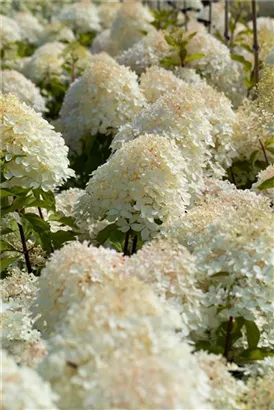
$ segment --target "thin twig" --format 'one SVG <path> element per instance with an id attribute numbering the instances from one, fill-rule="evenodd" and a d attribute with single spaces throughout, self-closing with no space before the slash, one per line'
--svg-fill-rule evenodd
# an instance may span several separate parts
<path id="1" fill-rule="evenodd" d="M 226 41 L 227 46 L 229 42 L 229 23 L 228 25 L 229 19 L 229 9 L 228 0 L 225 0 L 225 22 L 224 33 L 224 37 Z"/>
<path id="2" fill-rule="evenodd" d="M 231 346 L 231 338 L 233 326 L 233 317 L 230 316 L 229 319 L 227 327 L 226 339 L 225 344 L 224 355 L 227 360 L 229 360 L 229 354 Z"/>
<path id="3" fill-rule="evenodd" d="M 128 254 L 128 247 L 129 243 L 130 231 L 128 231 L 127 233 L 126 231 L 125 237 L 124 248 L 123 252 L 124 256 L 127 256 Z"/>
<path id="4" fill-rule="evenodd" d="M 44 220 L 44 216 L 43 215 L 42 210 L 39 206 L 38 209 L 39 215 L 42 220 Z"/>
<path id="5" fill-rule="evenodd" d="M 253 41 L 254 61 L 254 70 L 255 80 L 255 84 L 256 86 L 259 81 L 259 45 L 258 41 L 257 24 L 257 15 L 256 4 L 256 0 L 252 0 L 252 12 L 253 32 Z"/>
<path id="6" fill-rule="evenodd" d="M 212 21 L 212 0 L 209 0 L 209 17 L 208 21 L 209 21 L 208 29 L 208 33 L 211 33 Z"/>
<path id="7" fill-rule="evenodd" d="M 135 254 L 137 251 L 137 245 L 138 237 L 136 234 L 133 239 L 132 248 L 131 255 Z"/>
<path id="8" fill-rule="evenodd" d="M 186 1 L 184 0 L 184 8 L 185 24 L 185 30 L 187 33 L 188 29 L 188 16 L 186 4 Z"/>
<path id="9" fill-rule="evenodd" d="M 269 162 L 265 148 L 261 140 L 260 139 L 259 137 L 259 142 L 263 152 L 266 163 L 269 165 Z"/>
<path id="10" fill-rule="evenodd" d="M 29 256 L 29 250 L 28 250 L 25 236 L 24 232 L 23 227 L 20 223 L 17 223 L 19 230 L 24 255 L 27 268 L 29 274 L 30 273 L 32 272 L 32 268 Z M 19 216 L 20 216 L 20 212 L 21 211 L 17 210 Z"/>

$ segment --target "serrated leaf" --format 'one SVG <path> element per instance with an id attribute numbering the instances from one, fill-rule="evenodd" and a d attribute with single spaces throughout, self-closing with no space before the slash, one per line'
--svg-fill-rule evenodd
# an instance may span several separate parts
<path id="1" fill-rule="evenodd" d="M 262 190 L 269 189 L 273 189 L 274 187 L 274 176 L 266 180 L 261 184 L 257 187 L 257 189 Z"/>
<path id="2" fill-rule="evenodd" d="M 245 325 L 247 336 L 247 338 L 249 349 L 256 349 L 260 339 L 260 332 L 255 322 L 253 321 L 249 321 L 245 320 Z"/>

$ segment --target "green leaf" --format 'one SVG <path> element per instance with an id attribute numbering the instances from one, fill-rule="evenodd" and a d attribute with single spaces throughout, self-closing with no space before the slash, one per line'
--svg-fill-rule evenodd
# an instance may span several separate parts
<path id="1" fill-rule="evenodd" d="M 229 276 L 229 272 L 221 271 L 219 272 L 218 272 L 215 274 L 210 276 L 210 278 L 214 278 L 215 279 Z"/>
<path id="2" fill-rule="evenodd" d="M 249 349 L 256 349 L 260 339 L 260 332 L 255 322 L 253 321 L 249 321 L 245 320 L 245 326 L 247 334 L 247 337 Z"/>
<path id="3" fill-rule="evenodd" d="M 270 153 L 274 155 L 274 147 L 268 147 L 270 146 L 266 147 L 266 150 L 270 152 Z"/>
<path id="4" fill-rule="evenodd" d="M 63 245 L 64 243 L 75 240 L 76 234 L 75 232 L 71 231 L 63 231 L 61 230 L 50 234 L 54 249 L 60 249 Z"/>
<path id="5" fill-rule="evenodd" d="M 262 190 L 274 188 L 274 176 L 266 180 L 261 184 L 257 187 L 257 189 Z"/>
<path id="6" fill-rule="evenodd" d="M 118 230 L 118 225 L 117 227 L 116 223 L 114 223 L 107 226 L 102 230 L 98 233 L 97 238 L 98 243 L 102 245 L 105 243 L 112 233 Z"/>
<path id="7" fill-rule="evenodd" d="M 68 226 L 74 229 L 78 229 L 77 224 L 76 226 L 75 219 L 71 216 L 67 217 L 61 212 L 55 212 L 55 213 L 50 215 L 49 218 L 50 221 L 55 221 L 60 223 L 65 226 Z"/>
<path id="8" fill-rule="evenodd" d="M 10 258 L 2 259 L 0 261 L 0 270 L 1 272 L 8 268 L 10 264 L 11 264 L 17 260 L 18 260 L 21 255 L 18 256 Z"/>
<path id="9" fill-rule="evenodd" d="M 22 219 L 26 220 L 31 224 L 34 231 L 35 232 L 39 233 L 43 233 L 48 230 L 50 230 L 50 226 L 49 223 L 44 220 L 39 216 L 33 213 L 24 213 L 26 214 L 22 215 Z"/>
<path id="10" fill-rule="evenodd" d="M 274 144 L 274 137 L 271 137 L 270 139 L 265 142 L 265 147 L 267 147 L 272 144 Z"/>
<path id="11" fill-rule="evenodd" d="M 11 233 L 15 231 L 14 230 L 10 228 L 6 228 L 2 229 L 0 233 L 1 233 L 1 236 L 3 236 Z"/>
<path id="12" fill-rule="evenodd" d="M 164 58 L 161 62 L 160 61 L 161 65 L 167 68 L 171 68 L 174 67 L 179 66 L 181 65 L 181 61 L 179 55 L 175 55 L 177 56 L 172 56 Z"/>
<path id="13" fill-rule="evenodd" d="M 258 348 L 254 349 L 248 349 L 244 350 L 241 354 L 237 359 L 237 361 L 241 362 L 258 360 L 262 360 L 266 357 L 270 356 L 274 356 L 274 351 L 272 350 L 268 350 L 265 348 Z"/>
<path id="14" fill-rule="evenodd" d="M 1 252 L 5 251 L 9 249 L 9 244 L 6 242 L 2 240 L 0 242 L 0 250 Z"/>
<path id="15" fill-rule="evenodd" d="M 252 63 L 245 59 L 243 56 L 239 55 L 231 55 L 232 60 L 236 61 L 240 63 L 244 66 L 245 70 L 245 71 L 250 72 L 252 69 Z"/>
<path id="16" fill-rule="evenodd" d="M 2 198 L 12 196 L 12 194 L 8 191 L 1 189 L 0 192 L 0 197 Z"/>
<path id="17" fill-rule="evenodd" d="M 194 53 L 196 54 L 192 54 L 188 56 L 184 59 L 184 63 L 189 63 L 193 61 L 195 61 L 201 59 L 205 57 L 205 55 L 201 53 Z"/>

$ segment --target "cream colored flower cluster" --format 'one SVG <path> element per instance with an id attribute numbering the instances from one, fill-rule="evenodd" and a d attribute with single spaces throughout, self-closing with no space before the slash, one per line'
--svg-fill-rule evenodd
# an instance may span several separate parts
<path id="1" fill-rule="evenodd" d="M 126 50 L 121 54 L 116 57 L 117 62 L 122 65 L 128 66 L 138 74 L 141 74 L 147 68 L 154 65 L 160 65 L 161 61 L 170 53 L 170 48 L 165 39 L 163 32 L 159 31 L 152 31 L 135 44 L 130 48 Z"/>
<path id="2" fill-rule="evenodd" d="M 47 43 L 58 42 L 64 42 L 68 43 L 76 40 L 73 32 L 70 28 L 66 26 L 57 19 L 54 19 L 54 20 L 47 24 L 43 27 L 43 31 L 40 33 L 39 38 L 37 42 L 38 47 Z"/>
<path id="3" fill-rule="evenodd" d="M 113 133 L 118 127 L 132 119 L 145 105 L 146 101 L 139 88 L 136 74 L 129 69 L 123 66 L 119 66 L 111 57 L 104 53 L 94 57 L 90 65 L 81 78 L 72 85 L 66 94 L 61 111 L 60 116 L 65 140 L 70 147 L 75 150 L 79 150 L 81 146 L 81 138 L 87 136 Z"/>
<path id="4" fill-rule="evenodd" d="M 190 202 L 191 196 L 184 165 L 184 160 L 173 141 L 154 135 L 145 134 L 127 144 L 119 150 L 103 165 L 93 172 L 92 177 L 86 187 L 86 194 L 81 197 L 76 210 L 80 218 L 85 220 L 89 217 L 96 219 L 100 218 L 115 222 L 122 232 L 127 232 L 131 229 L 136 232 L 140 232 L 143 240 L 147 240 L 156 234 L 159 230 L 159 225 L 173 215 L 181 215 Z"/>
<path id="5" fill-rule="evenodd" d="M 199 286 L 197 279 L 197 274 L 198 268 L 193 257 L 184 246 L 180 245 L 178 241 L 174 239 L 155 239 L 141 249 L 137 254 L 126 260 L 125 269 L 131 276 L 135 276 L 152 287 L 157 295 L 162 299 L 167 301 L 170 305 L 176 307 L 181 314 L 182 326 L 181 336 L 187 337 L 191 333 L 195 333 L 196 338 L 198 334 L 202 334 L 208 326 L 214 327 L 214 315 L 217 312 L 205 308 L 203 294 Z"/>
<path id="6" fill-rule="evenodd" d="M 210 354 L 204 351 L 198 351 L 195 355 L 201 368 L 209 376 L 211 389 L 210 402 L 215 409 L 238 410 L 243 410 L 244 408 L 239 398 L 246 393 L 247 389 L 243 381 L 238 380 L 229 372 L 229 364 L 227 364 L 225 359 L 220 355 Z"/>
<path id="7" fill-rule="evenodd" d="M 257 311 L 267 315 L 273 314 L 274 305 L 273 300 L 274 283 L 273 246 L 274 224 L 271 210 L 264 212 L 260 209 L 247 209 L 243 207 L 222 219 L 213 222 L 198 239 L 194 251 L 201 274 L 200 280 L 206 282 L 208 291 L 207 296 L 209 306 L 221 306 L 225 309 L 221 313 L 233 317 L 242 316 L 247 320 L 255 320 Z M 220 280 L 216 279 L 214 275 L 221 276 Z"/>
<path id="8" fill-rule="evenodd" d="M 13 19 L 1 14 L 0 17 L 1 36 L 0 49 L 4 48 L 10 44 L 8 43 L 13 43 L 19 41 L 21 41 L 23 37 L 19 24 Z"/>
<path id="9" fill-rule="evenodd" d="M 63 80 L 64 75 L 62 66 L 65 62 L 64 58 L 62 54 L 66 46 L 62 43 L 56 41 L 51 43 L 47 43 L 38 48 L 31 57 L 26 63 L 23 67 L 22 71 L 24 75 L 35 83 L 38 84 L 44 81 L 47 81 L 51 78 L 55 78 Z"/>
<path id="10" fill-rule="evenodd" d="M 27 365 L 31 367 L 36 367 L 38 363 L 45 355 L 46 349 L 39 332 L 33 328 L 35 320 L 31 317 L 29 309 L 33 299 L 34 295 L 37 290 L 37 279 L 32 275 L 20 270 L 17 268 L 13 268 L 7 277 L 1 281 L 1 316 L 0 320 L 1 324 L 1 341 L 2 347 L 12 354 L 17 363 Z"/>
<path id="11" fill-rule="evenodd" d="M 231 60 L 230 52 L 228 48 L 212 35 L 199 31 L 189 42 L 186 47 L 188 54 L 193 54 L 200 53 L 204 55 L 203 58 L 190 62 L 189 66 L 193 68 L 206 78 L 209 84 L 215 86 L 219 91 L 223 91 L 227 97 L 231 99 L 234 106 L 238 106 L 246 95 L 246 88 L 243 81 L 244 73 L 242 66 L 238 62 Z"/>
<path id="12" fill-rule="evenodd" d="M 113 0 L 115 1 L 102 2 L 98 4 L 98 12 L 100 20 L 101 25 L 106 29 L 112 28 L 111 27 L 117 15 L 117 13 L 121 6 L 121 2 L 117 1 L 119 0 Z"/>
<path id="13" fill-rule="evenodd" d="M 202 177 L 208 161 L 210 160 L 210 147 L 214 146 L 212 135 L 212 127 L 208 119 L 209 111 L 205 105 L 204 99 L 199 91 L 189 85 L 185 84 L 174 92 L 167 93 L 139 113 L 134 119 L 131 124 L 127 124 L 120 128 L 113 141 L 112 146 L 114 150 L 118 148 L 127 142 L 145 133 L 152 134 L 156 134 L 176 144 L 183 158 L 181 166 L 184 170 L 188 183 L 190 192 L 195 196 L 199 195 L 203 185 Z"/>
<path id="14" fill-rule="evenodd" d="M 181 408 L 190 409 L 203 408 L 207 409 L 212 407 L 207 403 L 209 392 L 207 376 L 199 367 L 188 345 L 179 341 L 178 337 L 174 332 L 174 328 L 180 323 L 178 313 L 160 301 L 151 288 L 134 278 L 128 277 L 90 290 L 89 296 L 78 305 L 71 308 L 57 335 L 53 335 L 49 342 L 50 352 L 40 367 L 41 376 L 52 383 L 53 390 L 60 395 L 59 406 L 85 409 L 96 408 Z"/>
<path id="15" fill-rule="evenodd" d="M 115 56 L 128 49 L 141 40 L 145 33 L 155 31 L 154 27 L 150 24 L 154 19 L 151 12 L 147 6 L 143 6 L 141 2 L 137 1 L 133 1 L 127 2 L 127 1 L 122 4 L 117 13 L 110 30 L 109 35 L 108 47 L 107 51 L 112 55 Z"/>
<path id="16" fill-rule="evenodd" d="M 257 182 L 253 184 L 252 189 L 254 189 L 256 192 L 266 196 L 274 202 L 274 165 L 269 165 L 266 169 L 260 172 L 257 177 Z M 270 186 L 269 188 L 261 190 L 257 188 L 262 184 L 269 179 Z"/>
<path id="17" fill-rule="evenodd" d="M 208 173 L 217 176 L 221 176 L 225 175 L 225 171 L 231 164 L 233 159 L 237 153 L 231 141 L 233 133 L 233 125 L 236 119 L 235 114 L 232 109 L 231 102 L 224 94 L 219 92 L 202 80 L 192 82 L 192 86 L 187 85 L 184 81 L 177 77 L 172 72 L 156 66 L 147 69 L 141 77 L 141 88 L 145 96 L 150 103 L 154 103 L 159 98 L 167 92 L 179 93 L 180 88 L 183 95 L 187 91 L 192 90 L 196 98 L 199 93 L 199 99 L 203 98 L 206 109 L 204 114 L 208 119 L 212 126 L 213 146 L 209 146 L 211 157 L 208 166 Z M 183 74 L 182 70 L 176 72 Z"/>
<path id="18" fill-rule="evenodd" d="M 52 189 L 61 184 L 75 173 L 70 169 L 67 156 L 68 150 L 61 135 L 56 133 L 51 125 L 32 109 L 25 104 L 20 102 L 15 96 L 9 95 L 0 95 L 1 107 L 1 154 L 4 158 L 3 171 L 7 186 L 14 186 L 31 187 L 36 188 L 41 187 L 45 190 Z"/>
<path id="19" fill-rule="evenodd" d="M 42 272 L 39 282 L 39 290 L 37 294 L 36 300 L 31 309 L 35 312 L 35 316 L 40 314 L 36 325 L 45 336 L 59 327 L 71 305 L 80 302 L 84 296 L 89 294 L 93 286 L 99 287 L 106 282 L 111 281 L 121 273 L 123 265 L 123 256 L 112 250 L 90 246 L 86 243 L 74 242 L 65 246 L 60 250 L 56 251 L 51 257 Z"/>
<path id="20" fill-rule="evenodd" d="M 14 19 L 18 24 L 22 33 L 22 36 L 23 40 L 28 42 L 32 44 L 35 44 L 38 40 L 43 30 L 43 26 L 35 16 L 30 13 L 26 12 L 18 12 L 14 17 Z"/>
<path id="21" fill-rule="evenodd" d="M 26 77 L 19 72 L 15 70 L 3 70 L 0 74 L 0 84 L 1 90 L 4 95 L 9 93 L 15 96 L 21 101 L 32 107 L 35 111 L 42 112 L 46 112 L 45 100 L 42 96 L 38 87 L 36 87 L 34 83 L 26 78 Z"/>
<path id="22" fill-rule="evenodd" d="M 98 13 L 97 7 L 91 2 L 87 0 L 83 0 L 78 2 L 67 5 L 62 8 L 58 17 L 60 21 L 70 27 L 74 32 L 78 33 L 93 32 L 97 32 L 101 30 L 100 19 Z"/>
<path id="23" fill-rule="evenodd" d="M 11 356 L 8 356 L 5 350 L 1 350 L 1 393 L 0 403 L 3 410 L 41 409 L 50 410 L 57 410 L 56 404 L 57 396 L 52 391 L 49 384 L 41 379 L 41 377 L 33 370 L 26 367 L 19 367 L 15 362 Z"/>

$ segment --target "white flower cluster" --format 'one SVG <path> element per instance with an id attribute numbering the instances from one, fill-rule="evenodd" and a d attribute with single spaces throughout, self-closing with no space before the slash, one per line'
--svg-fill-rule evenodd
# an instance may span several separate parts
<path id="1" fill-rule="evenodd" d="M 196 249 L 197 242 L 210 226 L 216 222 L 222 222 L 229 214 L 232 218 L 234 214 L 239 209 L 245 209 L 247 213 L 253 213 L 260 208 L 262 213 L 269 213 L 269 201 L 260 195 L 256 195 L 254 192 L 239 190 L 232 184 L 227 181 L 221 181 L 210 178 L 205 178 L 205 188 L 203 192 L 203 196 L 195 204 L 195 206 L 188 210 L 187 214 L 177 221 L 172 221 L 163 227 L 163 232 L 176 237 L 192 252 Z"/>
<path id="2" fill-rule="evenodd" d="M 265 195 L 274 202 L 274 165 L 269 165 L 266 169 L 260 172 L 259 173 L 257 177 L 257 182 L 252 185 L 252 189 L 253 189 L 258 193 Z M 270 187 L 262 190 L 261 190 L 257 188 L 267 180 L 270 180 Z"/>
<path id="3" fill-rule="evenodd" d="M 50 348 L 49 354 L 40 367 L 40 372 L 45 379 L 51 382 L 54 389 L 60 396 L 59 407 L 64 408 L 68 407 L 85 409 L 96 408 L 169 408 L 202 409 L 212 408 L 207 403 L 209 391 L 207 377 L 199 367 L 187 344 L 179 343 L 177 335 L 172 332 L 178 321 L 178 314 L 162 303 L 149 286 L 142 283 L 135 278 L 129 278 L 96 288 L 92 288 L 88 296 L 77 306 L 69 310 L 66 320 L 61 326 L 59 334 L 52 337 L 49 344 Z"/>
<path id="4" fill-rule="evenodd" d="M 77 150 L 81 147 L 81 138 L 86 136 L 99 134 L 108 134 L 114 132 L 121 125 L 129 121 L 144 107 L 146 102 L 144 97 L 139 88 L 136 74 L 126 67 L 120 66 L 106 54 L 96 56 L 91 62 L 90 66 L 79 80 L 74 83 L 67 92 L 61 109 L 60 116 L 65 140 L 72 149 Z"/>
<path id="5" fill-rule="evenodd" d="M 233 134 L 232 143 L 239 156 L 245 157 L 249 159 L 253 152 L 257 150 L 260 154 L 260 159 L 265 160 L 261 145 L 271 138 L 272 132 L 272 126 L 274 130 L 273 119 L 273 114 L 272 114 L 264 109 L 259 109 L 257 105 L 251 100 L 245 99 L 242 104 L 238 109 L 236 113 L 236 119 L 233 125 Z M 267 155 L 271 156 L 270 151 Z"/>
<path id="6" fill-rule="evenodd" d="M 7 181 L 4 183 L 8 186 L 16 186 L 16 185 L 36 188 L 41 187 L 45 190 L 53 189 L 75 174 L 70 168 L 67 157 L 68 149 L 65 145 L 62 136 L 54 131 L 52 126 L 31 108 L 24 103 L 20 102 L 16 97 L 10 94 L 6 95 L 1 94 L 0 98 L 1 104 L 1 114 L 2 118 L 1 127 L 1 153 L 5 160 L 2 171 Z"/>
<path id="7" fill-rule="evenodd" d="M 164 35 L 162 31 L 152 31 L 135 44 L 130 48 L 126 50 L 121 54 L 116 57 L 117 62 L 123 65 L 128 66 L 138 74 L 141 74 L 147 68 L 154 65 L 159 65 L 162 60 L 169 54 L 170 48 L 165 39 Z"/>
<path id="8" fill-rule="evenodd" d="M 203 304 L 203 293 L 200 289 L 197 280 L 197 268 L 193 257 L 184 246 L 180 245 L 178 241 L 173 239 L 159 240 L 154 240 L 137 252 L 137 254 L 126 260 L 125 267 L 126 272 L 132 276 L 136 276 L 141 280 L 150 285 L 161 299 L 166 300 L 181 313 L 182 327 L 181 336 L 187 337 L 191 332 L 195 332 L 195 336 L 207 328 L 210 320 L 211 327 L 214 327 L 214 311 L 206 310 Z"/>
<path id="9" fill-rule="evenodd" d="M 56 209 L 57 211 L 61 211 L 66 216 L 72 216 L 74 209 L 74 208 L 76 204 L 79 199 L 85 192 L 83 189 L 75 188 L 70 188 L 70 189 L 62 191 L 55 196 L 56 205 Z"/>
<path id="10" fill-rule="evenodd" d="M 46 111 L 45 101 L 40 92 L 39 88 L 35 86 L 36 85 L 19 72 L 15 70 L 3 70 L 0 74 L 0 85 L 2 93 L 6 94 L 10 93 L 17 97 L 21 101 L 32 107 L 35 111 L 42 112 Z"/>
<path id="11" fill-rule="evenodd" d="M 64 42 L 68 43 L 76 40 L 73 31 L 68 27 L 67 27 L 56 19 L 55 19 L 43 27 L 43 31 L 40 33 L 39 38 L 37 42 L 38 46 L 40 46 L 47 43 L 58 42 Z"/>
<path id="12" fill-rule="evenodd" d="M 49 384 L 43 381 L 39 375 L 32 369 L 25 367 L 17 366 L 12 357 L 8 356 L 5 350 L 1 350 L 1 407 L 3 410 L 42 409 L 49 410 L 49 409 L 53 410 L 57 409 L 56 404 L 57 396 L 52 391 Z"/>
<path id="13" fill-rule="evenodd" d="M 194 69 L 187 67 L 175 67 L 174 72 L 175 75 L 187 83 L 192 85 L 199 86 L 204 84 L 205 82 L 206 84 L 206 80 L 201 78 L 201 77 Z"/>
<path id="14" fill-rule="evenodd" d="M 116 17 L 117 13 L 121 6 L 121 2 L 117 1 L 119 0 L 113 0 L 115 1 L 103 2 L 99 3 L 98 8 L 98 12 L 101 24 L 105 29 L 110 29 Z"/>
<path id="15" fill-rule="evenodd" d="M 225 309 L 221 313 L 233 317 L 242 316 L 247 320 L 255 320 L 257 311 L 267 315 L 274 312 L 273 294 L 274 290 L 273 242 L 274 228 L 272 211 L 264 212 L 260 209 L 253 209 L 244 207 L 225 217 L 225 219 L 214 221 L 198 239 L 194 251 L 200 271 L 200 280 L 207 283 L 208 306 L 221 306 Z M 221 277 L 218 281 L 218 274 Z"/>
<path id="16" fill-rule="evenodd" d="M 232 60 L 231 58 L 229 49 L 217 39 L 213 36 L 205 32 L 197 32 L 195 36 L 189 41 L 186 47 L 188 54 L 202 53 L 205 56 L 203 58 L 190 62 L 188 66 L 195 68 L 202 76 L 206 78 L 209 84 L 214 86 L 219 90 L 224 92 L 232 101 L 233 105 L 238 106 L 241 102 L 246 94 L 246 88 L 243 81 L 244 73 L 241 65 L 237 62 Z"/>
<path id="17" fill-rule="evenodd" d="M 156 134 L 175 143 L 183 157 L 181 166 L 184 170 L 189 186 L 189 190 L 194 196 L 198 196 L 203 186 L 203 170 L 210 159 L 211 154 L 208 147 L 213 146 L 212 131 L 212 127 L 208 119 L 208 110 L 204 103 L 204 99 L 197 89 L 189 85 L 185 84 L 174 92 L 166 93 L 153 104 L 144 109 L 136 116 L 131 124 L 127 124 L 121 128 L 115 137 L 112 144 L 112 148 L 116 149 L 126 142 L 140 136 L 145 133 L 152 134 Z"/>
<path id="18" fill-rule="evenodd" d="M 239 399 L 247 390 L 244 382 L 236 379 L 232 375 L 229 371 L 229 368 L 223 356 L 218 356 L 214 354 L 210 354 L 204 351 L 198 351 L 195 355 L 201 368 L 208 376 L 210 381 L 209 383 L 211 388 L 210 401 L 214 409 L 239 410 L 243 410 L 243 406 Z"/>
<path id="19" fill-rule="evenodd" d="M 15 359 L 18 364 L 25 364 L 31 367 L 36 367 L 38 362 L 43 358 L 46 349 L 38 331 L 33 328 L 34 320 L 31 318 L 29 308 L 32 302 L 35 293 L 37 289 L 37 278 L 30 274 L 21 271 L 17 268 L 14 268 L 5 279 L 1 280 L 1 304 L 2 309 L 0 321 L 1 323 L 1 341 L 2 347 L 6 349 Z"/>
<path id="20" fill-rule="evenodd" d="M 248 390 L 242 399 L 244 406 L 244 410 L 255 410 L 259 409 L 264 410 L 273 410 L 274 408 L 273 392 L 274 376 L 274 372 L 272 367 L 272 371 L 265 374 L 261 376 L 250 377 L 247 383 Z"/>
<path id="21" fill-rule="evenodd" d="M 223 176 L 227 168 L 231 166 L 232 158 L 236 156 L 236 152 L 231 141 L 233 133 L 233 127 L 236 117 L 232 109 L 231 102 L 224 94 L 217 91 L 203 81 L 195 83 L 191 86 L 187 86 L 185 82 L 176 76 L 171 72 L 159 67 L 150 67 L 141 77 L 141 89 L 149 102 L 153 103 L 162 95 L 169 91 L 178 93 L 181 88 L 183 94 L 187 90 L 192 90 L 195 97 L 199 92 L 200 98 L 204 98 L 204 105 L 207 109 L 204 114 L 208 119 L 212 127 L 211 133 L 213 137 L 213 146 L 209 147 L 211 156 L 208 166 L 209 166 L 208 172 L 216 176 Z"/>
<path id="22" fill-rule="evenodd" d="M 154 27 L 150 24 L 154 19 L 147 6 L 143 6 L 141 2 L 137 1 L 125 1 L 121 6 L 117 12 L 116 17 L 113 22 L 111 28 L 104 32 L 103 37 L 100 41 L 103 47 L 100 51 L 107 51 L 110 55 L 115 56 L 130 48 L 142 39 L 146 33 L 156 31 Z"/>
<path id="23" fill-rule="evenodd" d="M 27 12 L 18 12 L 14 17 L 14 19 L 18 24 L 21 30 L 22 36 L 23 39 L 28 42 L 32 44 L 36 43 L 38 41 L 39 37 L 43 30 L 43 26 L 35 16 Z"/>
<path id="24" fill-rule="evenodd" d="M 149 103 L 153 104 L 159 98 L 163 95 L 168 92 L 173 92 L 180 88 L 184 86 L 184 82 L 170 71 L 163 68 L 155 65 L 149 68 L 141 75 L 140 80 L 140 84 L 141 90 Z"/>
<path id="25" fill-rule="evenodd" d="M 60 13 L 58 17 L 60 21 L 65 24 L 72 29 L 75 33 L 97 32 L 101 30 L 100 21 L 97 8 L 94 4 L 87 0 L 83 0 L 78 2 L 64 6 Z"/>
<path id="26" fill-rule="evenodd" d="M 102 165 L 94 172 L 86 188 L 86 194 L 80 198 L 77 208 L 78 215 L 85 220 L 89 217 L 96 219 L 100 218 L 115 222 L 123 233 L 131 229 L 136 232 L 140 232 L 143 240 L 147 240 L 158 232 L 160 224 L 166 220 L 172 215 L 179 215 L 184 213 L 186 207 L 190 202 L 190 189 L 187 183 L 184 161 L 174 142 L 155 135 L 146 134 L 127 144 L 115 153 L 106 164 Z"/>
<path id="27" fill-rule="evenodd" d="M 36 325 L 45 336 L 59 327 L 66 314 L 67 310 L 75 303 L 79 303 L 85 295 L 89 294 L 93 285 L 97 288 L 103 283 L 110 281 L 119 276 L 123 266 L 123 259 L 122 255 L 112 250 L 90 246 L 86 243 L 74 242 L 64 246 L 61 250 L 55 251 L 45 266 L 39 279 L 39 290 L 32 308 L 35 315 L 40 315 Z"/>
<path id="28" fill-rule="evenodd" d="M 62 67 L 65 61 L 62 55 L 65 48 L 65 44 L 55 41 L 57 42 L 47 43 L 38 48 L 31 57 L 26 63 L 23 67 L 22 71 L 24 75 L 35 83 L 38 84 L 44 81 L 47 81 L 51 78 L 58 78 L 62 81 L 64 76 Z"/>
<path id="29" fill-rule="evenodd" d="M 0 49 L 4 48 L 10 44 L 8 43 L 12 43 L 23 40 L 22 39 L 22 33 L 19 24 L 13 19 L 1 14 L 0 17 L 1 39 L 0 45 Z"/>

